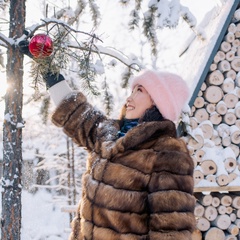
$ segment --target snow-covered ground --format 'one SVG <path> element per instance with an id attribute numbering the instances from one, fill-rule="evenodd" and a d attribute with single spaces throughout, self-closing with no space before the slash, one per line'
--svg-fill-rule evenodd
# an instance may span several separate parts
<path id="1" fill-rule="evenodd" d="M 66 230 L 69 230 L 69 218 L 68 213 L 61 212 L 61 206 L 54 203 L 51 195 L 46 190 L 42 189 L 35 193 L 34 195 L 26 191 L 23 191 L 22 196 L 22 230 L 21 239 L 26 240 L 62 240 L 62 239 L 66 240 L 69 234 Z"/>
<path id="2" fill-rule="evenodd" d="M 57 204 L 53 201 L 52 195 L 45 189 L 42 189 L 33 194 L 23 189 L 22 196 L 22 221 L 21 240 L 65 240 L 68 238 L 70 228 L 69 221 L 69 217 L 68 213 L 61 211 L 61 206 Z M 0 197 L 0 212 L 2 205 Z"/>

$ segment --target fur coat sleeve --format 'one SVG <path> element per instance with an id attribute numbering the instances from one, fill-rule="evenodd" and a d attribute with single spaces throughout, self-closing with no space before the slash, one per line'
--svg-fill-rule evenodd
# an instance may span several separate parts
<path id="1" fill-rule="evenodd" d="M 97 146 L 94 144 L 101 142 L 116 139 L 117 137 L 117 132 L 119 129 L 119 125 L 113 120 L 108 120 L 102 112 L 95 108 L 87 101 L 85 96 L 80 92 L 74 92 L 64 99 L 60 105 L 55 111 L 52 116 L 53 123 L 59 127 L 63 127 L 63 131 L 70 137 L 80 146 L 85 147 L 89 150 L 92 151 L 92 150 L 97 151 Z"/>

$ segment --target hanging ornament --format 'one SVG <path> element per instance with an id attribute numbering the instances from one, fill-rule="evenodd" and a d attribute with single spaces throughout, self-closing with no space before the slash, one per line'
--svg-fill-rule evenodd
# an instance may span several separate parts
<path id="1" fill-rule="evenodd" d="M 29 50 L 32 55 L 36 58 L 43 58 L 47 57 L 51 55 L 53 51 L 53 42 L 51 38 L 48 35 L 44 34 L 38 34 L 34 36 L 33 36 L 29 44 Z"/>

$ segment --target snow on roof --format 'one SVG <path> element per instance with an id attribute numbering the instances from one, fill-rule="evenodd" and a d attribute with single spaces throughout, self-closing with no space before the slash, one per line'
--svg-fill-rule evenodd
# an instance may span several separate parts
<path id="1" fill-rule="evenodd" d="M 230 22 L 232 15 L 236 8 L 239 1 L 230 0 L 225 2 L 222 6 L 216 6 L 207 13 L 201 23 L 197 27 L 197 31 L 200 35 L 199 37 L 193 32 L 186 43 L 185 48 L 180 52 L 181 56 L 181 64 L 179 64 L 181 75 L 184 78 L 192 92 L 192 97 L 194 100 L 205 78 L 208 71 L 213 58 L 217 51 L 224 35 Z"/>

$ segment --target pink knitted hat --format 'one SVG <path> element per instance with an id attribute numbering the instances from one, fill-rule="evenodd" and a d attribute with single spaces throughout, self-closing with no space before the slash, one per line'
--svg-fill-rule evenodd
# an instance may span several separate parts
<path id="1" fill-rule="evenodd" d="M 149 70 L 144 70 L 137 76 L 132 79 L 131 84 L 132 89 L 138 84 L 143 86 L 147 91 L 156 105 L 158 109 L 165 118 L 173 121 L 177 120 L 181 112 L 181 111 L 189 96 L 189 90 L 185 81 L 179 76 L 175 74 L 167 72 L 160 72 Z"/>

